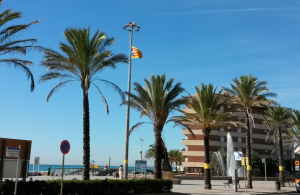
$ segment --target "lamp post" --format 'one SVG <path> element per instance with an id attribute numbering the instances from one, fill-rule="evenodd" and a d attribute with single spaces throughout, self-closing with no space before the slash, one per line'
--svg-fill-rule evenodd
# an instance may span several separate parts
<path id="1" fill-rule="evenodd" d="M 132 41 L 133 29 L 135 29 L 135 31 L 139 31 L 140 27 L 133 22 L 129 22 L 126 26 L 123 27 L 124 30 L 128 30 L 130 33 L 130 39 L 129 58 L 129 62 L 128 81 L 128 88 L 127 93 L 128 91 L 127 100 L 128 102 L 130 99 L 129 92 L 130 94 L 131 76 L 131 65 L 132 57 L 131 59 L 132 54 L 131 49 L 132 51 Z M 127 179 L 128 177 L 128 155 L 129 137 L 129 124 L 130 108 L 128 104 L 127 107 L 126 119 L 125 138 L 125 148 L 124 167 L 124 178 Z"/>
<path id="2" fill-rule="evenodd" d="M 140 156 L 141 160 L 143 160 L 142 157 L 142 149 L 143 141 L 145 140 L 141 139 L 140 138 L 141 142 L 141 147 Z"/>

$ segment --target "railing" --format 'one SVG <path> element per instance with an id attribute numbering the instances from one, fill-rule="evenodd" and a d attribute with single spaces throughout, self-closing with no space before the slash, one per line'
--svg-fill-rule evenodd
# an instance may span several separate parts
<path id="1" fill-rule="evenodd" d="M 64 168 L 64 171 L 65 175 L 82 175 L 83 169 L 84 168 Z M 92 175 L 96 175 L 103 171 L 105 170 L 102 168 L 97 169 L 93 168 L 90 168 L 90 174 Z M 53 175 L 54 176 L 61 176 L 62 172 L 62 168 L 54 168 Z M 153 170 L 147 170 L 146 173 L 146 175 L 153 175 Z M 135 169 L 129 169 L 128 172 L 130 174 L 135 174 Z M 118 171 L 118 169 L 113 169 L 116 171 Z M 143 173 L 138 173 L 141 174 L 145 174 Z M 108 170 L 110 170 L 109 168 Z"/>
<path id="2" fill-rule="evenodd" d="M 84 168 L 64 168 L 64 171 L 65 175 L 82 175 L 83 169 Z M 55 175 L 53 176 L 61 176 L 62 172 L 62 168 L 54 168 L 53 174 Z M 96 169 L 94 168 L 90 168 L 90 174 L 94 175 L 95 174 L 96 174 L 101 171 L 103 171 L 103 168 Z"/>

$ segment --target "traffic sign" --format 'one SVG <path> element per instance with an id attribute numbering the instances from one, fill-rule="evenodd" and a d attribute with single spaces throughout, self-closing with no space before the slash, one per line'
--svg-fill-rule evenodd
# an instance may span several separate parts
<path id="1" fill-rule="evenodd" d="M 242 156 L 242 152 L 234 152 L 235 160 L 240 161 L 241 161 Z"/>
<path id="2" fill-rule="evenodd" d="M 243 157 L 241 158 L 242 162 L 241 161 L 242 166 L 249 165 L 248 158 L 249 157 Z"/>
<path id="3" fill-rule="evenodd" d="M 62 141 L 60 147 L 61 151 L 63 154 L 67 154 L 70 150 L 70 144 L 67 140 L 63 140 L 65 141 Z"/>
<path id="4" fill-rule="evenodd" d="M 40 157 L 35 157 L 34 164 L 35 165 L 39 165 Z"/>

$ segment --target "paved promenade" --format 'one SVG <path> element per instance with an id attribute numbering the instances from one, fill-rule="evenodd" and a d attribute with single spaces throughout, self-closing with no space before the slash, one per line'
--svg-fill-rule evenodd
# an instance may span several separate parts
<path id="1" fill-rule="evenodd" d="M 218 194 L 229 195 L 245 195 L 268 194 L 288 194 L 286 195 L 297 194 L 294 186 L 288 186 L 283 188 L 279 191 L 275 190 L 275 181 L 267 181 L 267 188 L 265 185 L 265 181 L 253 181 L 253 185 L 254 189 L 247 189 L 247 193 L 245 193 L 245 185 L 244 180 L 240 181 L 240 188 L 238 188 L 238 192 L 233 192 L 232 185 L 230 185 L 230 190 L 227 185 L 225 189 L 223 183 L 228 182 L 224 180 L 212 180 L 212 190 L 204 190 L 204 180 L 182 180 L 182 184 L 178 185 L 173 185 L 172 193 L 168 193 L 171 195 L 181 194 L 184 195 L 214 195 Z M 49 176 L 32 176 L 32 180 L 45 180 L 60 179 L 60 177 L 54 176 L 55 177 Z M 64 180 L 80 179 L 83 177 L 80 175 L 68 175 L 64 177 Z M 112 176 L 91 176 L 90 179 L 116 179 Z M 30 177 L 29 176 L 28 181 Z"/>

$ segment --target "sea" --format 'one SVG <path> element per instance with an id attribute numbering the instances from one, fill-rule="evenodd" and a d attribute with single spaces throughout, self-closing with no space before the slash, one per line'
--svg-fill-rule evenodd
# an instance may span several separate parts
<path id="1" fill-rule="evenodd" d="M 52 171 L 55 169 L 61 169 L 62 167 L 62 165 L 54 165 L 44 164 L 40 164 L 39 166 L 31 164 L 30 163 L 28 172 L 38 172 L 36 171 L 43 172 L 47 172 L 49 167 L 51 168 L 51 172 Z M 64 168 L 69 169 L 82 169 L 83 167 L 83 165 L 64 165 Z M 118 166 L 110 166 L 110 168 L 114 169 L 114 168 L 118 169 L 120 167 Z M 130 166 L 128 167 L 129 171 L 131 168 L 132 170 L 136 168 L 134 166 Z M 147 167 L 148 170 L 154 170 L 154 167 Z M 99 166 L 100 168 L 104 168 L 104 166 Z"/>

